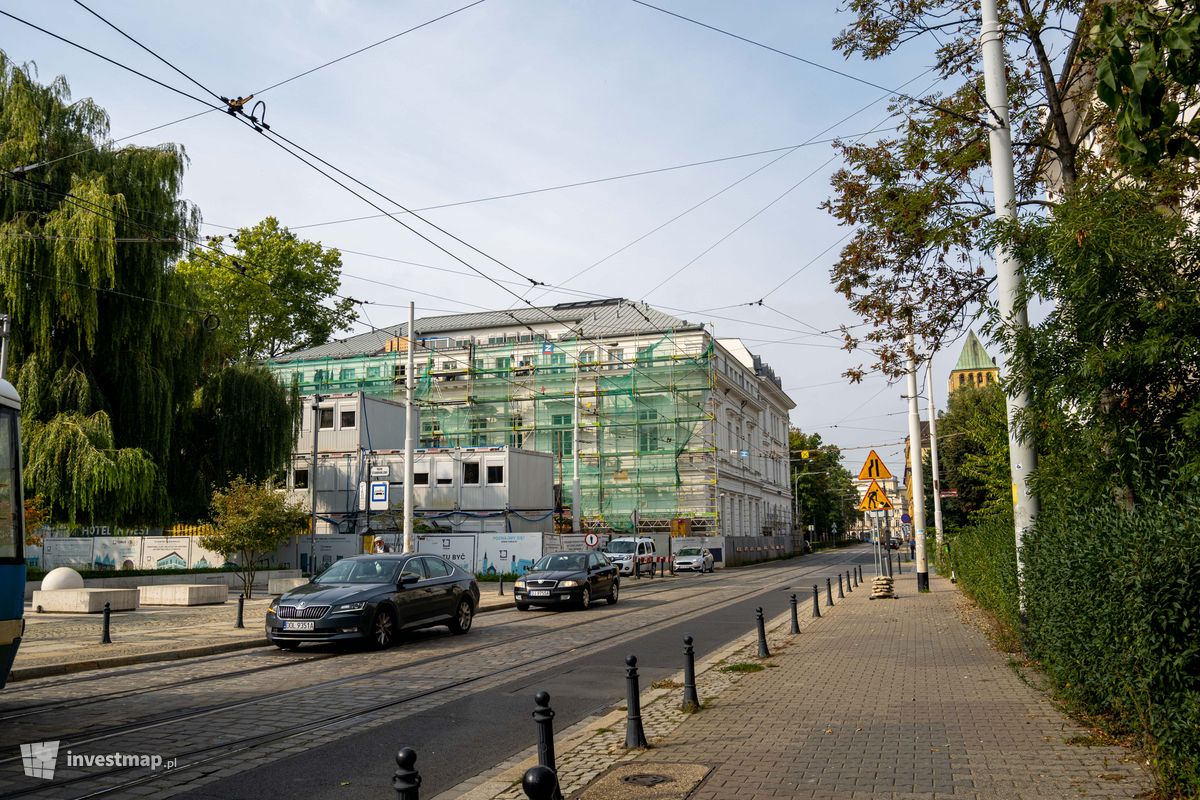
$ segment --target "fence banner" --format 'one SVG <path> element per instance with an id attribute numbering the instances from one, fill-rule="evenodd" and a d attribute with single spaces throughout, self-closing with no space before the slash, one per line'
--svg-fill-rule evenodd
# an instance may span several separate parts
<path id="1" fill-rule="evenodd" d="M 79 569 L 90 569 L 92 562 L 93 538 L 45 538 L 43 545 L 43 561 L 45 569 L 51 569 L 63 566 Z"/>
<path id="2" fill-rule="evenodd" d="M 191 540 L 186 537 L 144 537 L 142 541 L 142 548 L 141 569 L 186 569 L 189 564 L 190 548 Z"/>
<path id="3" fill-rule="evenodd" d="M 142 537 L 100 537 L 93 540 L 92 569 L 113 571 L 138 569 L 141 562 Z"/>

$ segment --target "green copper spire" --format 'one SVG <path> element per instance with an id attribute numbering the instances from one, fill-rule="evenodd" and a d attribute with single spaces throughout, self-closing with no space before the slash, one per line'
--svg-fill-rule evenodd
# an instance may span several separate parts
<path id="1" fill-rule="evenodd" d="M 973 331 L 969 330 L 965 343 L 953 371 L 971 371 L 996 369 L 996 366 L 982 344 Z"/>

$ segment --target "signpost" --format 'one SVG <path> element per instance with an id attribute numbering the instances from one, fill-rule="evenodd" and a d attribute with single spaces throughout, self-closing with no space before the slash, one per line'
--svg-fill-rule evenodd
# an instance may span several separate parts
<path id="1" fill-rule="evenodd" d="M 885 549 L 889 545 L 884 539 L 883 530 L 880 524 L 880 519 L 886 516 L 888 511 L 893 510 L 894 506 L 879 482 L 894 477 L 875 451 L 871 450 L 857 476 L 860 481 L 871 480 L 870 484 L 857 507 L 859 511 L 871 512 L 874 522 L 874 541 L 876 549 L 876 558 L 877 574 L 886 574 L 884 566 Z M 890 552 L 887 556 L 890 562 Z"/>

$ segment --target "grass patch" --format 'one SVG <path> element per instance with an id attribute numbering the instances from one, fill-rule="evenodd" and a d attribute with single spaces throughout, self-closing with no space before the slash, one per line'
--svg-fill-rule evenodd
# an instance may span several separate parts
<path id="1" fill-rule="evenodd" d="M 682 688 L 682 684 L 676 681 L 669 679 L 660 679 L 662 680 L 655 681 L 651 683 L 651 688 L 656 689 L 669 689 Z"/>
<path id="2" fill-rule="evenodd" d="M 1097 746 L 1108 746 L 1112 741 L 1107 737 L 1099 733 L 1093 732 L 1093 733 L 1072 736 L 1063 740 L 1065 744 L 1070 745 L 1090 747 Z"/>
<path id="3" fill-rule="evenodd" d="M 739 662 L 730 664 L 721 668 L 721 672 L 732 673 L 752 673 L 761 671 L 765 669 L 764 665 L 756 663 Z"/>

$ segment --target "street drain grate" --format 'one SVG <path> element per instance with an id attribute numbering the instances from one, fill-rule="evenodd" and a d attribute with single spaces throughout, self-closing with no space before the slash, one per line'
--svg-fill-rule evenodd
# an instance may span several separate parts
<path id="1" fill-rule="evenodd" d="M 620 779 L 622 783 L 648 787 L 652 787 L 667 783 L 673 782 L 674 779 L 666 775 L 651 773 L 640 773 L 625 776 Z"/>

